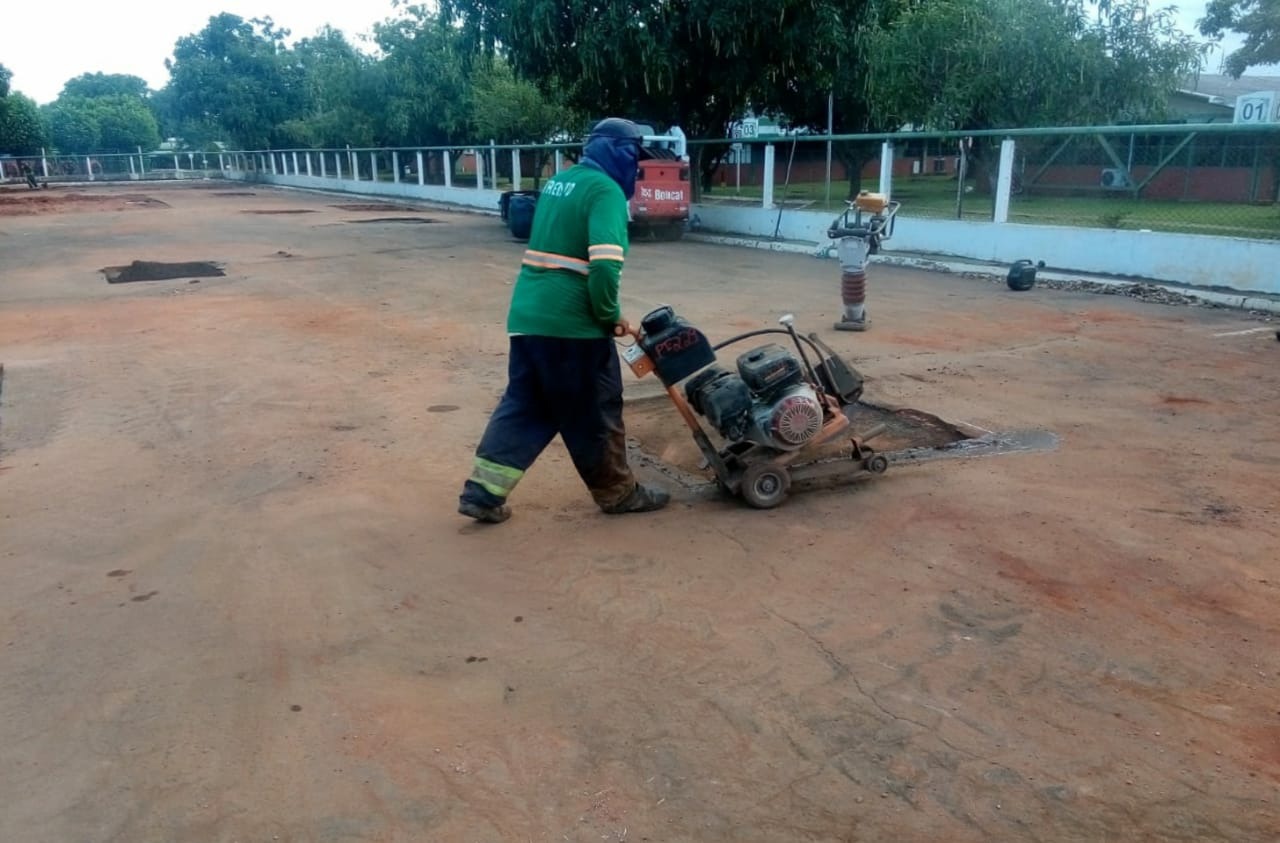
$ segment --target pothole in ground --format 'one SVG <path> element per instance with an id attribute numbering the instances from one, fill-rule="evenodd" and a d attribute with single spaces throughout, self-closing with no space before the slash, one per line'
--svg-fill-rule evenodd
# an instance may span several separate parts
<path id="1" fill-rule="evenodd" d="M 249 210 L 241 210 L 241 213 L 263 215 L 281 215 L 304 214 L 314 213 L 314 209 L 253 209 Z"/>
<path id="2" fill-rule="evenodd" d="M 392 224 L 430 224 L 438 222 L 435 219 L 422 217 L 410 217 L 398 216 L 396 217 L 382 217 L 365 219 L 347 220 L 345 222 L 357 224 L 379 223 Z"/>
<path id="3" fill-rule="evenodd" d="M 673 481 L 693 493 L 715 489 L 713 475 L 686 427 L 665 394 L 627 400 L 624 411 L 629 455 L 634 465 L 658 477 Z M 845 411 L 851 422 L 850 432 L 859 435 L 877 429 L 881 432 L 868 443 L 879 453 L 911 449 L 932 449 L 943 448 L 969 438 L 967 434 L 943 420 L 922 411 L 904 408 L 888 408 L 860 401 L 846 407 Z M 812 453 L 815 458 L 833 455 L 841 446 L 835 445 Z M 720 446 L 719 438 L 703 418 L 699 420 L 714 443 Z"/>
<path id="4" fill-rule="evenodd" d="M 130 265 L 105 267 L 100 270 L 109 284 L 149 281 L 211 277 L 224 277 L 225 273 L 219 264 L 207 261 L 189 262 L 160 262 L 135 260 Z"/>
<path id="5" fill-rule="evenodd" d="M 390 212 L 394 211 L 405 212 L 422 212 L 428 209 L 419 206 L 382 203 L 350 203 L 331 205 L 330 207 L 348 211 Z"/>

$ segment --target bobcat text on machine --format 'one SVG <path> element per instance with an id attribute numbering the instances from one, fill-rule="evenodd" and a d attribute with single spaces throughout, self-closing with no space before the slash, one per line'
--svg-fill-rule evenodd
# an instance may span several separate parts
<path id="1" fill-rule="evenodd" d="M 860 401 L 864 378 L 815 334 L 799 335 L 789 314 L 778 320 L 782 328 L 765 328 L 734 336 L 713 346 L 703 333 L 665 305 L 646 314 L 633 344 L 623 347 L 623 357 L 637 377 L 656 374 L 685 423 L 720 488 L 757 508 L 772 508 L 785 501 L 793 481 L 826 478 L 855 479 L 884 473 L 891 465 L 951 457 L 1048 450 L 1056 446 L 1057 436 L 1039 430 L 1000 434 L 950 424 L 915 410 L 893 410 Z M 866 444 L 887 431 L 886 421 L 907 432 L 947 430 L 949 439 L 880 454 Z M 717 364 L 716 351 L 745 340 L 770 335 L 789 337 L 794 350 L 770 341 L 738 355 L 734 372 Z M 717 448 L 697 418 L 704 417 L 724 443 Z M 872 421 L 855 433 L 852 417 Z"/>
<path id="2" fill-rule="evenodd" d="M 629 203 L 631 226 L 635 234 L 649 234 L 658 239 L 676 240 L 682 238 L 689 215 L 691 195 L 690 169 L 685 136 L 678 127 L 670 127 L 665 134 L 657 134 L 649 124 L 637 123 L 644 135 L 640 157 L 635 193 Z"/>

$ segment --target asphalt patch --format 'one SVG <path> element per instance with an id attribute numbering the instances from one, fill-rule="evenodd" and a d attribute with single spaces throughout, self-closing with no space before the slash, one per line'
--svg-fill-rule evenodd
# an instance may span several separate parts
<path id="1" fill-rule="evenodd" d="M 375 223 L 402 224 L 430 224 L 438 222 L 435 219 L 422 217 L 402 217 L 383 217 L 353 220 L 346 220 L 345 222 L 358 224 Z"/>
<path id="2" fill-rule="evenodd" d="M 224 277 L 225 273 L 219 264 L 207 261 L 193 262 L 177 262 L 173 263 L 136 260 L 126 266 L 109 266 L 100 270 L 109 284 L 178 279 L 212 277 Z"/>

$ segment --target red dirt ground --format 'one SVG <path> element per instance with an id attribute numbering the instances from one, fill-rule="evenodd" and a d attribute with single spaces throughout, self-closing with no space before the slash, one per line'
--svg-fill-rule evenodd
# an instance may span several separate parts
<path id="1" fill-rule="evenodd" d="M 156 841 L 1270 841 L 1280 837 L 1279 495 L 1280 344 L 1241 314 L 1043 290 L 1017 294 L 985 281 L 874 267 L 870 279 L 871 332 L 829 334 L 839 298 L 835 262 L 686 243 L 635 245 L 624 282 L 628 316 L 667 301 L 714 337 L 769 324 L 784 309 L 853 358 L 869 378 L 869 397 L 992 429 L 1044 428 L 1063 437 L 1054 453 L 926 464 L 847 488 L 808 492 L 769 512 L 684 496 L 662 514 L 612 519 L 594 512 L 559 444 L 546 453 L 514 496 L 515 518 L 496 529 L 471 525 L 453 512 L 472 449 L 505 378 L 505 305 L 521 250 L 495 219 L 435 212 L 437 226 L 349 226 L 331 198 L 255 188 L 256 197 L 148 185 L 171 208 L 126 208 L 125 193 L 97 187 L 98 207 L 0 221 L 0 806 L 0 841 Z M 227 278 L 107 285 L 97 270 L 135 260 L 225 262 Z M 631 431 L 650 446 L 680 432 L 676 414 L 638 417 Z M 272 216 L 239 212 L 288 206 L 316 213 Z"/>

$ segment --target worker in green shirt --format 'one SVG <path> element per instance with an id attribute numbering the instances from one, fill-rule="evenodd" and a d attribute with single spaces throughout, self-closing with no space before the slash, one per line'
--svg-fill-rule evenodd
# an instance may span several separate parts
<path id="1" fill-rule="evenodd" d="M 628 200 L 634 193 L 642 134 L 633 122 L 611 117 L 595 125 L 586 143 L 581 162 L 548 180 L 540 193 L 528 244 L 514 288 L 507 325 L 510 341 L 508 385 L 476 449 L 473 468 L 460 497 L 459 512 L 481 522 L 499 523 L 511 516 L 506 500 L 529 467 L 557 434 L 561 435 L 578 472 L 602 512 L 613 514 L 654 511 L 670 500 L 666 491 L 638 484 L 628 464 L 622 415 L 623 393 L 620 366 L 613 338 L 628 329 L 619 307 L 619 284 L 627 247 Z"/>

